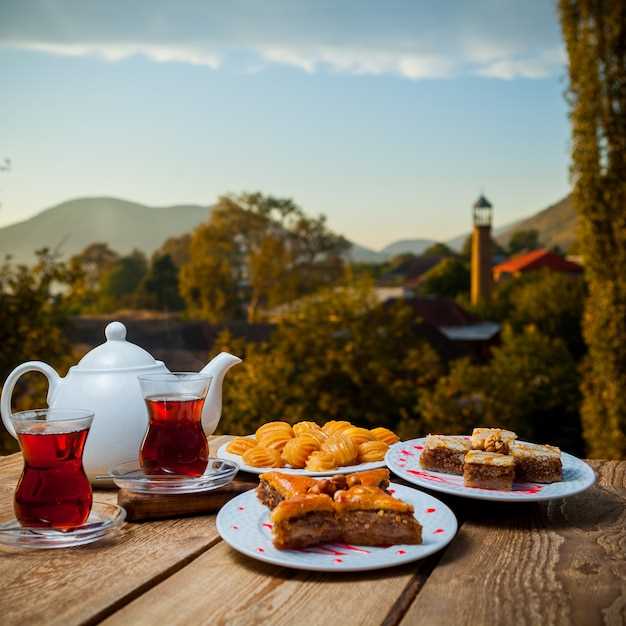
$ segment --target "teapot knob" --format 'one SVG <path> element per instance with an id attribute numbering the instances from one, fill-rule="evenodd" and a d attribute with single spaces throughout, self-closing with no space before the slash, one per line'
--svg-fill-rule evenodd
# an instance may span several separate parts
<path id="1" fill-rule="evenodd" d="M 121 323 L 116 321 L 108 324 L 105 329 L 105 336 L 108 341 L 126 341 L 126 327 Z"/>

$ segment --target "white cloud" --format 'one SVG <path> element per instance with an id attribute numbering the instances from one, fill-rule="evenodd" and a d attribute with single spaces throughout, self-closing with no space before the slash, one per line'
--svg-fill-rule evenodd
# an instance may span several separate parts
<path id="1" fill-rule="evenodd" d="M 75 57 L 90 56 L 100 58 L 109 62 L 117 62 L 135 56 L 143 56 L 153 61 L 162 63 L 177 62 L 206 66 L 212 69 L 218 69 L 221 65 L 221 58 L 217 54 L 189 46 L 184 46 L 157 44 L 79 43 L 30 42 L 26 41 L 12 44 L 4 42 L 4 46 L 47 53 L 53 55 Z"/>
<path id="2" fill-rule="evenodd" d="M 554 0 L 475 0 L 464 2 L 456 0 L 395 0 L 390 4 L 375 0 L 343 0 L 327 6 L 313 0 L 265 0 L 261 3 L 236 0 L 224 3 L 190 0 L 178 4 L 167 0 L 148 0 L 126 3 L 123 13 L 115 4 L 93 0 L 29 0 L 0 0 L 0 46 L 73 57 L 90 56 L 115 63 L 139 55 L 156 62 L 180 62 L 217 69 L 229 63 L 235 67 L 242 57 L 249 59 L 249 71 L 258 72 L 275 64 L 286 65 L 310 74 L 326 71 L 359 75 L 394 75 L 413 80 L 471 75 L 498 79 L 543 78 L 561 71 L 563 53 Z"/>
<path id="3" fill-rule="evenodd" d="M 333 71 L 358 75 L 371 75 L 394 74 L 411 79 L 433 78 L 450 76 L 454 65 L 441 55 L 411 53 L 388 50 L 326 46 L 308 50 L 276 46 L 259 49 L 260 54 L 265 61 L 284 64 L 299 68 L 309 73 L 313 73 L 318 69 L 325 66 Z"/>

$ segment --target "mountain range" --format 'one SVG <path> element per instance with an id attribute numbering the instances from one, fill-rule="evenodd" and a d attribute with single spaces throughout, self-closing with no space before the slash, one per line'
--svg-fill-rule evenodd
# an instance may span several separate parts
<path id="1" fill-rule="evenodd" d="M 58 251 L 63 259 L 77 253 L 93 242 L 104 242 L 120 254 L 126 254 L 136 248 L 150 255 L 168 238 L 189 232 L 208 218 L 212 207 L 188 204 L 155 207 L 111 197 L 75 198 L 49 208 L 24 221 L 0 228 L 0 258 L 8 254 L 18 263 L 32 263 L 36 250 L 46 247 Z M 499 243 L 506 244 L 514 230 L 535 228 L 539 231 L 541 243 L 546 246 L 558 245 L 565 250 L 573 243 L 575 236 L 575 213 L 568 195 L 560 201 L 526 219 L 495 229 L 494 233 Z M 349 256 L 355 262 L 378 263 L 402 253 L 420 254 L 436 241 L 431 239 L 418 238 L 394 241 L 378 251 L 353 243 Z M 469 232 L 445 242 L 454 249 L 460 249 Z"/>

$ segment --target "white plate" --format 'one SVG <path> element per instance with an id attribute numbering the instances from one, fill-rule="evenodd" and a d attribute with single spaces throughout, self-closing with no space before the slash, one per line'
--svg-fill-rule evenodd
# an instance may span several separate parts
<path id="1" fill-rule="evenodd" d="M 270 511 L 258 501 L 255 490 L 248 491 L 229 501 L 218 513 L 216 522 L 218 531 L 223 540 L 236 550 L 250 557 L 276 565 L 298 569 L 329 572 L 342 572 L 380 569 L 400 565 L 423 558 L 441 549 L 451 541 L 457 531 L 457 522 L 454 514 L 445 504 L 431 496 L 412 488 L 392 483 L 390 487 L 394 495 L 414 506 L 416 517 L 423 527 L 423 543 L 419 545 L 395 545 L 387 547 L 358 546 L 342 544 L 322 544 L 299 550 L 278 550 L 272 544 Z"/>
<path id="2" fill-rule="evenodd" d="M 241 471 L 257 474 L 272 471 L 278 471 L 286 473 L 316 477 L 314 476 L 326 476 L 340 474 L 346 474 L 374 469 L 382 468 L 386 466 L 385 461 L 373 462 L 335 468 L 327 471 L 315 472 L 304 469 L 298 469 L 288 466 L 280 468 L 262 467 L 254 467 L 246 464 L 241 456 L 226 451 L 229 441 L 220 447 L 217 452 L 218 457 L 232 461 L 238 464 Z"/>
<path id="3" fill-rule="evenodd" d="M 45 549 L 74 547 L 89 544 L 115 535 L 123 524 L 126 517 L 126 510 L 116 505 L 94 501 L 90 515 L 86 523 L 79 527 L 69 531 L 65 531 L 43 528 L 35 528 L 23 527 L 14 519 L 8 522 L 0 524 L 0 545 L 6 547 L 36 549 Z"/>
<path id="4" fill-rule="evenodd" d="M 563 481 L 549 484 L 529 483 L 514 483 L 512 491 L 489 490 L 464 486 L 463 476 L 436 472 L 422 468 L 419 461 L 426 437 L 397 443 L 390 447 L 385 458 L 388 467 L 397 475 L 409 482 L 436 491 L 476 499 L 515 502 L 529 502 L 555 499 L 571 496 L 587 489 L 595 482 L 595 474 L 589 465 L 572 455 L 562 452 L 561 456 L 563 467 Z"/>
<path id="5" fill-rule="evenodd" d="M 195 477 L 173 474 L 151 475 L 145 474 L 135 461 L 125 462 L 114 468 L 105 477 L 112 478 L 116 486 L 135 493 L 169 495 L 199 493 L 216 489 L 224 486 L 232 481 L 239 470 L 238 464 L 223 459 L 209 458 L 205 472 L 200 476 Z"/>

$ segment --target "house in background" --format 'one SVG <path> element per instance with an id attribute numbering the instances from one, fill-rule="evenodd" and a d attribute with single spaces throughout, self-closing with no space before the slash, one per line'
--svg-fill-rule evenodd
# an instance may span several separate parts
<path id="1" fill-rule="evenodd" d="M 568 260 L 549 250 L 542 248 L 518 255 L 498 264 L 492 268 L 493 276 L 495 282 L 517 276 L 532 271 L 543 269 L 566 274 L 575 275 L 583 273 L 583 266 L 571 260 Z"/>

